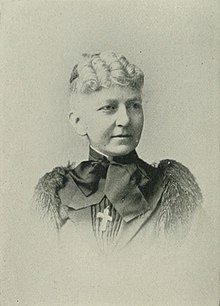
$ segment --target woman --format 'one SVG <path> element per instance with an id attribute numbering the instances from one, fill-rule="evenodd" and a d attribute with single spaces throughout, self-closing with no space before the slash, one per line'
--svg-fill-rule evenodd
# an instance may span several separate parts
<path id="1" fill-rule="evenodd" d="M 139 158 L 136 149 L 141 136 L 144 120 L 142 100 L 142 90 L 144 82 L 144 74 L 138 67 L 130 63 L 124 56 L 111 52 L 103 52 L 95 54 L 84 54 L 81 62 L 74 67 L 70 78 L 71 92 L 71 110 L 69 116 L 70 122 L 79 135 L 88 139 L 89 149 L 89 156 L 87 161 L 83 161 L 77 166 L 58 167 L 40 179 L 35 191 L 35 198 L 38 210 L 53 224 L 60 234 L 61 240 L 69 234 L 69 239 L 74 241 L 75 246 L 78 245 L 77 249 L 83 248 L 107 254 L 125 249 L 145 251 L 145 246 L 159 246 L 163 241 L 166 245 L 181 244 L 189 232 L 194 219 L 201 211 L 202 194 L 191 172 L 183 165 L 173 160 L 162 160 L 158 166 L 153 166 Z"/>

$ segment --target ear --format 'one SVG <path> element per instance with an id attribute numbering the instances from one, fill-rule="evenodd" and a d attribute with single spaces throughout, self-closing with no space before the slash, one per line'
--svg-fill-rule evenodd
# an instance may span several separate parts
<path id="1" fill-rule="evenodd" d="M 87 134 L 85 125 L 84 125 L 82 120 L 77 113 L 75 113 L 71 111 L 69 114 L 69 119 L 71 124 L 74 128 L 78 135 L 83 136 L 85 136 Z"/>

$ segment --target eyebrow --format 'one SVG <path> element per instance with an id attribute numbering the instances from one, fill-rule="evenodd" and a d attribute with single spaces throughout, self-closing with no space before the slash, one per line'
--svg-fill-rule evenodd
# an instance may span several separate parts
<path id="1" fill-rule="evenodd" d="M 127 103 L 137 100 L 142 101 L 141 97 L 140 97 L 134 96 L 136 97 L 130 98 L 128 100 L 127 99 L 125 103 Z"/>
<path id="2" fill-rule="evenodd" d="M 116 99 L 108 99 L 104 102 L 111 103 L 117 103 L 119 101 Z"/>
<path id="3" fill-rule="evenodd" d="M 125 101 L 125 103 L 127 103 L 131 102 L 135 100 L 142 100 L 140 96 L 135 96 L 133 97 L 132 97 Z M 104 102 L 109 103 L 116 103 L 119 101 L 116 99 L 108 99 Z"/>

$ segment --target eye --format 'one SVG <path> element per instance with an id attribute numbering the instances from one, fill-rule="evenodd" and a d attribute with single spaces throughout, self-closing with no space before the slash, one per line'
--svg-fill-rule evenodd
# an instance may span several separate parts
<path id="1" fill-rule="evenodd" d="M 131 101 L 128 106 L 129 109 L 137 110 L 142 108 L 142 105 L 140 101 Z"/>
<path id="2" fill-rule="evenodd" d="M 102 106 L 102 107 L 97 110 L 99 111 L 107 111 L 108 112 L 116 110 L 116 106 L 114 105 L 104 105 L 106 106 Z"/>
<path id="3" fill-rule="evenodd" d="M 136 102 L 134 103 L 133 104 L 133 108 L 137 109 L 141 108 L 141 103 L 137 102 Z"/>

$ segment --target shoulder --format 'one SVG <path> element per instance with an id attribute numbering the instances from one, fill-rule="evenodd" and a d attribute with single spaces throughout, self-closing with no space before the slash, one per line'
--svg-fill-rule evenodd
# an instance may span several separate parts
<path id="1" fill-rule="evenodd" d="M 165 159 L 156 164 L 151 165 L 142 160 L 140 160 L 139 166 L 144 176 L 150 178 L 147 188 L 145 192 L 150 193 L 152 197 L 156 196 L 159 201 L 157 205 L 156 212 L 157 219 L 156 226 L 157 231 L 165 233 L 176 232 L 178 228 L 183 228 L 188 226 L 193 219 L 196 212 L 200 209 L 203 198 L 199 185 L 198 185 L 194 176 L 188 168 L 181 163 L 170 159 Z"/>
<path id="2" fill-rule="evenodd" d="M 199 186 L 194 176 L 188 168 L 179 162 L 172 160 L 167 159 L 160 161 L 157 168 L 158 170 L 158 174 L 161 178 L 162 184 L 166 191 L 169 192 L 168 196 L 172 197 L 172 192 L 176 195 L 182 196 L 184 198 L 194 200 L 195 205 L 202 203 L 202 194 Z"/>
<path id="3" fill-rule="evenodd" d="M 157 167 L 157 175 L 160 179 L 163 190 L 161 198 L 158 222 L 158 227 L 164 231 L 175 230 L 178 225 L 188 225 L 191 221 L 194 214 L 201 205 L 203 199 L 201 191 L 199 186 L 194 176 L 188 168 L 179 162 L 172 160 L 167 159 L 160 161 Z"/>
<path id="4" fill-rule="evenodd" d="M 160 181 L 160 185 L 165 189 L 169 187 L 169 192 L 173 187 L 173 190 L 183 191 L 186 196 L 192 197 L 199 202 L 203 201 L 202 200 L 202 194 L 194 176 L 188 168 L 181 163 L 174 160 L 169 159 L 161 160 L 158 164 L 154 163 L 155 164 L 150 164 L 140 159 L 139 162 L 139 168 L 144 175 L 150 177 L 154 181 Z"/>
<path id="5" fill-rule="evenodd" d="M 34 208 L 39 212 L 42 219 L 49 220 L 52 225 L 56 228 L 60 228 L 65 222 L 65 213 L 61 211 L 60 200 L 58 193 L 60 189 L 64 188 L 67 182 L 69 173 L 73 168 L 73 164 L 69 164 L 65 167 L 55 167 L 52 171 L 48 172 L 39 179 L 37 184 L 34 189 L 33 202 Z"/>

